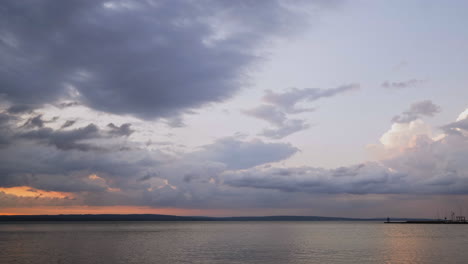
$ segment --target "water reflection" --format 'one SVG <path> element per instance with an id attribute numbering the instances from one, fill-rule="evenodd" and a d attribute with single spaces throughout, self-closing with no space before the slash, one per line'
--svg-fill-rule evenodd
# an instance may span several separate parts
<path id="1" fill-rule="evenodd" d="M 115 223 L 0 224 L 0 263 L 35 263 L 39 264 L 60 263 L 200 263 L 361 263 L 463 263 L 468 254 L 464 247 L 468 241 L 466 226 L 422 225 L 388 225 L 380 223 L 336 222 L 208 222 L 183 223 L 165 222 L 124 223 Z"/>

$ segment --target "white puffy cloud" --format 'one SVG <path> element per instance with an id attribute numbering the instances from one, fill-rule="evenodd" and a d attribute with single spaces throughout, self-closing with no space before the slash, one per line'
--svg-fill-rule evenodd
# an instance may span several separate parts
<path id="1" fill-rule="evenodd" d="M 468 108 L 466 109 L 461 113 L 460 114 L 457 118 L 456 121 L 461 121 L 467 118 L 468 118 Z"/>
<path id="2" fill-rule="evenodd" d="M 432 137 L 432 131 L 431 127 L 419 119 L 406 123 L 393 123 L 389 131 L 386 132 L 381 136 L 380 141 L 386 149 L 396 149 L 403 150 L 409 147 L 414 146 L 415 142 L 419 137 L 423 136 Z"/>

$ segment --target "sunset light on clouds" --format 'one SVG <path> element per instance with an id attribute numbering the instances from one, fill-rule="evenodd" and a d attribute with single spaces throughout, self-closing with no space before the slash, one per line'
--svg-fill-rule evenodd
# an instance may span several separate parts
<path id="1" fill-rule="evenodd" d="M 68 193 L 51 191 L 46 191 L 33 188 L 26 186 L 15 186 L 17 187 L 1 188 L 0 187 L 0 192 L 1 192 L 7 195 L 13 195 L 13 196 L 25 198 L 26 197 L 32 197 L 36 199 L 45 199 L 49 198 L 64 199 L 73 199 L 73 195 L 72 193 Z"/>

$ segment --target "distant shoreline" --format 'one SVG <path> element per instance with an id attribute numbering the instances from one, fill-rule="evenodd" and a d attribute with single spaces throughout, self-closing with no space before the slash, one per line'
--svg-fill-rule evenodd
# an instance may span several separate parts
<path id="1" fill-rule="evenodd" d="M 154 214 L 81 214 L 83 215 L 75 214 L 71 215 L 6 215 L 0 216 L 0 222 L 41 222 L 45 221 L 60 222 L 75 222 L 106 221 L 188 221 L 259 221 L 384 221 L 388 218 L 356 218 L 334 217 L 312 216 L 251 216 L 229 217 L 217 217 L 195 216 L 158 215 Z M 392 221 L 424 221 L 428 219 L 392 218 Z"/>

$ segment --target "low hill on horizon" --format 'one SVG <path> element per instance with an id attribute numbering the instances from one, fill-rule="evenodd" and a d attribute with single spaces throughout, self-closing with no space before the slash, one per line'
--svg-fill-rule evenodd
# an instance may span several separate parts
<path id="1" fill-rule="evenodd" d="M 313 216 L 250 216 L 228 217 L 191 216 L 162 215 L 158 214 L 66 214 L 62 215 L 0 215 L 0 222 L 23 221 L 104 221 L 386 221 L 388 218 L 357 218 L 335 217 Z M 426 220 L 428 219 L 414 218 L 392 218 L 389 220 L 396 221 L 421 220 Z"/>

